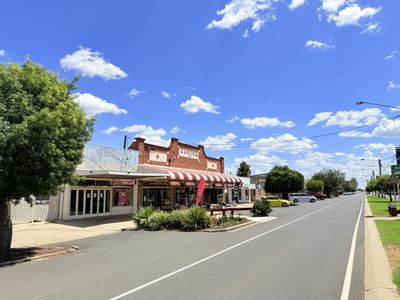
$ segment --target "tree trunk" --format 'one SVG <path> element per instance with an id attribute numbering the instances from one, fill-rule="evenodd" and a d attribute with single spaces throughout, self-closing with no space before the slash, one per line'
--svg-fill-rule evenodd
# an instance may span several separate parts
<path id="1" fill-rule="evenodd" d="M 11 201 L 7 201 L 9 200 L 2 198 L 4 199 L 0 199 L 0 255 L 2 254 L 6 254 L 10 252 L 12 239 L 12 225 L 10 213 L 12 212 L 10 211 L 11 205 Z"/>

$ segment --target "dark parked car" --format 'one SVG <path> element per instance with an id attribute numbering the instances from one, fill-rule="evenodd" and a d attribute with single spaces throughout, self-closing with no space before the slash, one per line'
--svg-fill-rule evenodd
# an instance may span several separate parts
<path id="1" fill-rule="evenodd" d="M 319 200 L 324 200 L 326 197 L 326 195 L 320 192 L 308 192 L 307 194 L 311 196 L 313 196 L 317 198 Z"/>

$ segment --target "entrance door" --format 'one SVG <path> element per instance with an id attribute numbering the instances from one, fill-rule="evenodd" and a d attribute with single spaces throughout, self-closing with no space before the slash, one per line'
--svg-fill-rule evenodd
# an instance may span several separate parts
<path id="1" fill-rule="evenodd" d="M 111 205 L 111 189 L 107 188 L 87 188 L 87 189 L 79 187 L 79 188 L 71 188 L 70 209 L 70 217 L 73 218 L 91 217 L 96 216 L 110 215 Z"/>

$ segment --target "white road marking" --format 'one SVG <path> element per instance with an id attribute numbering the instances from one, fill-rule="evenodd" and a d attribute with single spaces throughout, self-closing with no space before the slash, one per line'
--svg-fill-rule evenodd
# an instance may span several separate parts
<path id="1" fill-rule="evenodd" d="M 357 221 L 355 227 L 352 240 L 347 266 L 342 291 L 340 300 L 348 300 L 349 298 L 351 284 L 353 268 L 355 252 L 355 248 L 356 244 L 358 230 L 362 212 L 363 206 L 364 201 L 362 201 Z"/>
<path id="2" fill-rule="evenodd" d="M 345 199 L 338 202 L 329 205 L 320 209 L 314 211 L 296 219 L 265 232 L 243 241 L 225 249 L 206 257 L 172 272 L 158 278 L 135 288 L 109 299 L 112 300 L 117 300 L 132 294 L 161 281 L 182 272 L 211 259 L 227 252 L 238 247 L 278 230 L 299 221 L 328 208 L 343 202 L 348 199 Z"/>

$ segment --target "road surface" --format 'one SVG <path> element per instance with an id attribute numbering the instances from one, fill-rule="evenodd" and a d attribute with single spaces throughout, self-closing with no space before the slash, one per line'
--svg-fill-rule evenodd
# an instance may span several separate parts
<path id="1" fill-rule="evenodd" d="M 341 299 L 344 283 L 349 289 L 349 299 L 363 299 L 364 257 L 364 230 L 362 216 L 356 235 L 353 259 L 349 260 L 353 238 L 364 195 L 358 194 L 304 204 L 294 207 L 273 209 L 275 220 L 249 227 L 238 231 L 217 233 L 164 231 L 158 232 L 130 231 L 68 243 L 80 245 L 81 249 L 76 253 L 60 257 L 56 257 L 0 268 L 0 299 L 280 299 Z"/>

